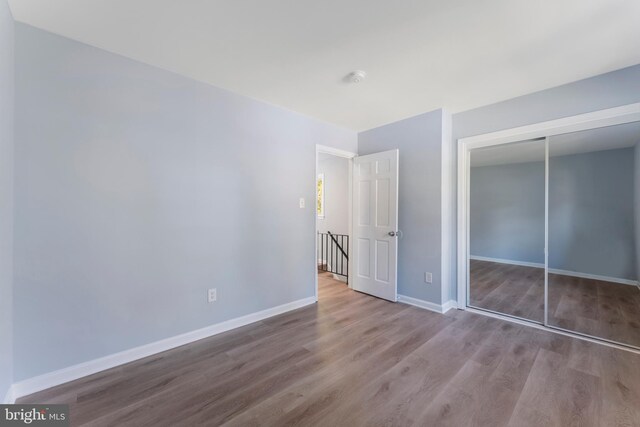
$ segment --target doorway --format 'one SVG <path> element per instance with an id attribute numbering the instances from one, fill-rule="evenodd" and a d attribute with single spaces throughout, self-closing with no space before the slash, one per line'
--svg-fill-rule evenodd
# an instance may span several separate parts
<path id="1" fill-rule="evenodd" d="M 397 149 L 362 156 L 324 146 L 316 146 L 316 271 L 335 281 L 342 281 L 351 289 L 394 302 L 397 301 L 397 281 L 398 239 L 403 235 L 398 229 L 398 195 L 399 153 Z M 345 197 L 347 201 L 346 218 L 346 234 L 341 231 L 345 229 L 345 214 L 344 203 Z M 318 273 L 316 273 L 316 300 L 318 297 Z M 346 170 L 348 179 L 343 179 Z"/>
<path id="2" fill-rule="evenodd" d="M 316 150 L 316 197 L 315 201 L 316 255 L 316 301 L 318 298 L 321 286 L 325 290 L 334 288 L 339 289 L 351 288 L 352 262 L 350 255 L 352 251 L 352 177 L 354 153 L 325 146 L 317 145 Z"/>

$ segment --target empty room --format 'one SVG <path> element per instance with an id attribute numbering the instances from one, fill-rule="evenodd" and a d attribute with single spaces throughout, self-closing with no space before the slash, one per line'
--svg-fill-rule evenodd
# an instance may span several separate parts
<path id="1" fill-rule="evenodd" d="M 0 0 L 0 426 L 612 426 L 640 426 L 640 2 L 633 0 L 288 1 L 268 0 Z"/>

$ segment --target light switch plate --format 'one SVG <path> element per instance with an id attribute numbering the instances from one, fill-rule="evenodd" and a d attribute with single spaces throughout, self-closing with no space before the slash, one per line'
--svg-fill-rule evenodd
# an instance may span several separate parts
<path id="1" fill-rule="evenodd" d="M 212 289 L 208 289 L 208 302 L 211 303 L 216 301 L 217 299 L 217 289 L 215 288 L 210 288 Z"/>
<path id="2" fill-rule="evenodd" d="M 304 198 L 300 198 L 299 201 L 299 207 L 302 208 L 300 209 L 305 208 L 305 200 Z"/>
<path id="3" fill-rule="evenodd" d="M 432 273 L 428 272 L 425 272 L 425 282 L 428 283 L 432 283 Z"/>

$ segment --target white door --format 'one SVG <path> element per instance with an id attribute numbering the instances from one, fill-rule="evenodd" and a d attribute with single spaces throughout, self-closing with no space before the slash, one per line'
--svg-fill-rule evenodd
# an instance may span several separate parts
<path id="1" fill-rule="evenodd" d="M 354 259 L 353 289 L 392 301 L 397 301 L 398 188 L 399 150 L 392 150 L 355 158 L 353 173 L 353 192 L 354 196 L 353 229 L 354 239 L 353 243 Z"/>

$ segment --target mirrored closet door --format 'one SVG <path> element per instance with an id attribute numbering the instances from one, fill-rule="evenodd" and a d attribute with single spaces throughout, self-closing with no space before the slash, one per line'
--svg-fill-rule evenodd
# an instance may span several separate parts
<path id="1" fill-rule="evenodd" d="M 640 122 L 635 122 L 549 137 L 548 274 L 548 325 L 619 343 L 640 347 L 640 289 L 638 285 L 640 225 Z"/>
<path id="2" fill-rule="evenodd" d="M 545 239 L 545 139 L 537 139 L 477 149 L 470 152 L 469 187 L 469 279 L 468 306 L 542 323 L 544 319 L 544 297 L 545 275 L 544 255 Z"/>
<path id="3" fill-rule="evenodd" d="M 462 249 L 466 253 L 466 298 L 468 307 L 539 323 L 545 326 L 640 349 L 640 120 L 598 127 L 573 132 L 558 130 L 536 139 L 506 143 L 484 140 L 462 152 L 467 165 L 463 216 L 466 226 Z"/>

